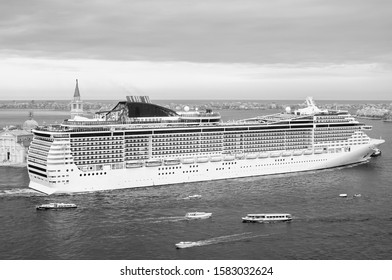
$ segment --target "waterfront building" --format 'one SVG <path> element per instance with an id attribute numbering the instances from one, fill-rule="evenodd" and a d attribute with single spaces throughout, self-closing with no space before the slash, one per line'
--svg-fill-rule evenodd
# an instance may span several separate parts
<path id="1" fill-rule="evenodd" d="M 28 148 L 31 142 L 33 137 L 32 133 L 25 130 L 19 129 L 11 129 L 11 130 L 6 127 L 4 131 L 0 133 L 0 165 L 24 165 L 26 162 Z"/>
<path id="2" fill-rule="evenodd" d="M 38 127 L 38 123 L 33 119 L 33 112 L 29 112 L 28 120 L 25 121 L 23 125 L 23 129 L 20 129 L 13 126 L 5 127 L 3 131 L 0 134 L 0 165 L 25 165 L 26 163 L 28 149 L 31 142 L 33 138 L 32 130 Z"/>
<path id="3" fill-rule="evenodd" d="M 28 120 L 25 121 L 22 127 L 24 131 L 31 133 L 31 131 L 37 127 L 38 127 L 38 123 L 33 119 L 33 112 L 29 112 L 29 116 Z"/>

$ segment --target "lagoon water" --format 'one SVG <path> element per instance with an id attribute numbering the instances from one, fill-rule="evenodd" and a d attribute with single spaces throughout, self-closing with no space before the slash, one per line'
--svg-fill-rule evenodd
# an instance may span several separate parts
<path id="1" fill-rule="evenodd" d="M 160 259 L 276 259 L 392 259 L 392 151 L 391 147 L 392 133 L 392 123 L 365 120 L 374 129 L 368 134 L 375 138 L 383 137 L 387 142 L 381 147 L 382 156 L 363 164 L 321 171 L 272 176 L 257 177 L 143 188 L 68 195 L 45 196 L 27 188 L 29 181 L 26 168 L 0 167 L 0 259 L 57 259 L 62 260 L 97 259 L 141 259 L 145 260 Z M 260 213 L 264 212 L 291 213 L 294 219 L 291 223 L 263 224 L 241 224 L 241 217 L 249 213 Z M 70 202 L 78 204 L 79 208 L 59 211 L 35 211 L 35 205 L 48 202 Z M 185 221 L 184 214 L 191 211 L 204 211 L 213 213 L 212 219 L 196 221 Z M 259 113 L 237 111 L 221 113 L 231 119 L 246 117 Z M 197 246 L 176 251 L 174 244 L 181 241 L 198 241 Z M 203 198 L 193 200 L 184 198 L 198 193 Z M 339 197 L 340 193 L 348 193 L 347 199 Z M 52 121 L 53 117 L 49 114 L 46 118 Z M 359 192 L 362 197 L 352 197 Z"/>

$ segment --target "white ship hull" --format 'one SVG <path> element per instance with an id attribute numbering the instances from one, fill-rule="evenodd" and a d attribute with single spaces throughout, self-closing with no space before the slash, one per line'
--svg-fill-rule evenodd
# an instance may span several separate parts
<path id="1" fill-rule="evenodd" d="M 58 193 L 90 192 L 95 191 L 110 190 L 143 187 L 157 186 L 171 184 L 227 179 L 254 176 L 258 176 L 315 170 L 324 169 L 364 162 L 368 160 L 373 152 L 374 147 L 385 142 L 382 140 L 372 140 L 368 145 L 360 145 L 353 147 L 350 151 L 335 153 L 319 153 L 287 156 L 271 157 L 266 158 L 238 159 L 230 161 L 217 161 L 197 162 L 190 164 L 182 164 L 167 166 L 146 166 L 135 168 L 129 168 L 110 170 L 95 172 L 86 172 L 80 171 L 75 164 L 60 166 L 54 166 L 60 173 L 64 173 L 68 181 L 67 183 L 60 183 L 50 184 L 36 178 L 30 174 L 30 183 L 29 187 L 36 190 L 47 194 Z M 48 166 L 48 170 L 52 166 Z"/>

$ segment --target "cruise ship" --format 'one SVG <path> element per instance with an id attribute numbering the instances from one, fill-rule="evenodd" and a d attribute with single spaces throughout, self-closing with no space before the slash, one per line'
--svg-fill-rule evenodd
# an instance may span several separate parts
<path id="1" fill-rule="evenodd" d="M 147 96 L 127 96 L 126 101 L 119 102 L 112 110 L 98 112 L 90 119 L 78 116 L 64 121 L 61 125 L 49 125 L 39 127 L 33 130 L 34 137 L 28 151 L 28 169 L 30 180 L 29 187 L 45 194 L 62 193 L 85 192 L 153 186 L 285 173 L 324 169 L 368 161 L 375 150 L 385 140 L 369 138 L 364 131 L 372 128 L 358 121 L 346 111 L 319 109 L 311 98 L 306 98 L 307 107 L 292 111 L 288 106 L 284 112 L 224 123 L 219 114 L 211 110 L 201 111 L 191 111 L 187 108 L 179 112 L 151 103 Z"/>

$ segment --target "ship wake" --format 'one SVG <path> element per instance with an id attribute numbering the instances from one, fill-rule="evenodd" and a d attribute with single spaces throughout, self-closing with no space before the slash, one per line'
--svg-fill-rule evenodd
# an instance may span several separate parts
<path id="1" fill-rule="evenodd" d="M 0 196 L 23 196 L 27 197 L 32 196 L 47 196 L 43 194 L 31 189 L 25 188 L 14 188 L 10 189 L 0 190 Z"/>
<path id="2" fill-rule="evenodd" d="M 149 218 L 137 219 L 133 220 L 134 222 L 149 223 L 164 223 L 177 222 L 187 220 L 184 216 L 174 216 L 170 217 L 165 217 L 153 218 Z"/>
<path id="3" fill-rule="evenodd" d="M 196 247 L 205 246 L 210 245 L 233 242 L 247 240 L 259 237 L 264 237 L 272 235 L 270 234 L 256 234 L 252 232 L 247 232 L 243 233 L 228 235 L 216 237 L 209 239 L 191 242 L 193 243 L 188 246 L 185 248 Z"/>

